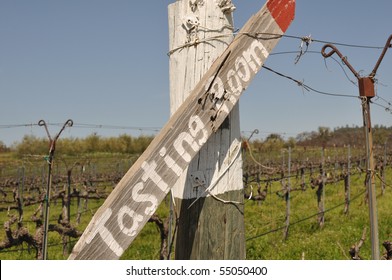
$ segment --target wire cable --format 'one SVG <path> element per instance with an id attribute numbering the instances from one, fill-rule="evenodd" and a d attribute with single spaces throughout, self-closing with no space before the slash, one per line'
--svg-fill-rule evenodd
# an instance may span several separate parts
<path id="1" fill-rule="evenodd" d="M 383 46 L 377 46 L 363 45 L 347 43 L 338 42 L 334 42 L 316 39 L 313 39 L 312 37 L 311 42 L 314 42 L 324 44 L 331 44 L 335 45 L 340 46 L 355 48 L 376 49 L 382 49 L 385 47 Z M 306 41 L 309 37 L 306 36 L 304 37 L 297 36 L 285 34 L 281 36 L 283 37 L 302 40 L 306 39 Z"/>
<path id="2" fill-rule="evenodd" d="M 292 226 L 300 223 L 310 219 L 321 214 L 322 213 L 324 214 L 333 210 L 346 204 L 346 202 L 344 202 L 342 203 L 337 205 L 333 207 L 323 211 L 321 211 L 294 222 L 289 224 L 289 226 Z M 250 241 L 261 237 L 278 231 L 286 228 L 288 226 L 286 225 L 279 227 L 263 233 L 257 235 L 246 239 L 246 241 Z M 357 199 L 361 196 L 367 191 L 365 190 L 363 190 L 363 191 L 350 200 L 350 202 Z"/>
<path id="3" fill-rule="evenodd" d="M 283 74 L 264 65 L 262 67 L 267 70 L 280 76 L 290 80 L 294 82 L 299 86 L 303 87 L 305 90 L 314 92 L 320 94 L 330 96 L 339 97 L 358 98 L 358 96 L 342 94 L 332 93 L 318 90 L 311 87 L 303 82 L 296 79 L 287 75 Z"/>
<path id="4" fill-rule="evenodd" d="M 75 128 L 97 129 L 109 129 L 130 130 L 151 131 L 157 132 L 162 128 L 158 127 L 146 127 L 128 126 L 112 125 L 94 124 L 78 123 L 74 123 L 72 127 Z M 38 124 L 31 123 L 29 124 L 6 124 L 0 125 L 0 129 L 16 128 L 21 127 L 29 127 L 38 126 Z M 47 123 L 48 126 L 61 126 L 64 124 L 56 123 Z"/>

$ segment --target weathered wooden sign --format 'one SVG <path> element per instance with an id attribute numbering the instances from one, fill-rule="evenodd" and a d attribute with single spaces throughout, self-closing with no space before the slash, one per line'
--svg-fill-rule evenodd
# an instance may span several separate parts
<path id="1" fill-rule="evenodd" d="M 69 259 L 118 259 L 132 242 L 152 215 L 193 158 L 210 136 L 223 122 L 229 113 L 271 52 L 294 18 L 295 0 L 269 0 L 258 13 L 251 17 L 222 55 L 216 60 L 189 96 L 133 166 L 128 171 L 94 216 L 71 253 Z"/>

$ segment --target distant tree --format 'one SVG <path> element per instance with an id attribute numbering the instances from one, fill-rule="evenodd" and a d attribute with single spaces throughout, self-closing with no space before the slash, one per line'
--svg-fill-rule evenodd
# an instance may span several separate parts
<path id="1" fill-rule="evenodd" d="M 140 136 L 134 140 L 134 144 L 133 149 L 134 147 L 134 153 L 140 153 L 144 152 L 144 151 L 149 145 L 153 139 L 153 137 L 151 136 L 146 136 L 142 135 Z"/>
<path id="2" fill-rule="evenodd" d="M 293 137 L 291 137 L 285 142 L 284 147 L 287 148 L 294 148 L 296 145 L 296 139 Z"/>
<path id="3" fill-rule="evenodd" d="M 332 134 L 330 128 L 326 127 L 319 127 L 318 130 L 318 137 L 320 141 L 320 143 L 324 148 L 327 145 L 328 141 L 331 137 Z"/>
<path id="4" fill-rule="evenodd" d="M 303 133 L 299 133 L 296 137 L 296 142 L 303 142 L 308 141 L 312 139 L 312 133 L 308 132 L 301 132 Z"/>
<path id="5" fill-rule="evenodd" d="M 59 138 L 56 147 L 56 152 L 60 154 L 72 156 L 76 156 L 84 152 L 85 147 L 84 146 L 84 140 L 79 138 Z"/>
<path id="6" fill-rule="evenodd" d="M 117 140 L 118 140 L 118 144 L 122 153 L 134 153 L 134 140 L 132 136 L 125 134 L 123 134 L 119 136 Z"/>
<path id="7" fill-rule="evenodd" d="M 374 144 L 377 145 L 384 145 L 388 140 L 391 141 L 392 133 L 392 131 L 387 128 L 388 127 L 382 126 L 378 126 L 376 125 L 373 130 L 374 134 Z"/>
<path id="8" fill-rule="evenodd" d="M 263 146 L 263 142 L 259 139 L 256 139 L 250 142 L 252 143 L 250 144 L 253 150 L 259 153 L 263 152 L 262 151 Z M 248 148 L 250 148 L 249 146 Z"/>
<path id="9" fill-rule="evenodd" d="M 100 143 L 101 138 L 97 133 L 93 133 L 85 138 L 84 143 L 85 148 L 85 152 L 90 153 L 97 152 L 101 152 L 100 147 L 101 146 Z"/>
<path id="10" fill-rule="evenodd" d="M 279 141 L 280 142 L 284 142 L 284 140 L 282 136 L 276 133 L 271 133 L 273 134 L 268 135 L 265 141 L 265 142 L 269 142 L 273 141 L 275 142 Z"/>
<path id="11" fill-rule="evenodd" d="M 4 143 L 5 142 L 0 141 L 0 153 L 7 152 L 10 150 Z"/>
<path id="12" fill-rule="evenodd" d="M 285 143 L 285 142 L 281 135 L 275 133 L 271 133 L 273 134 L 268 135 L 266 139 L 263 144 L 263 149 L 272 150 L 278 150 L 283 148 Z"/>
<path id="13" fill-rule="evenodd" d="M 43 138 L 39 138 L 33 135 L 25 135 L 20 143 L 16 142 L 11 149 L 15 150 L 18 156 L 22 156 L 30 154 L 37 155 L 43 155 L 48 153 L 49 149 L 49 145 L 48 140 Z"/>

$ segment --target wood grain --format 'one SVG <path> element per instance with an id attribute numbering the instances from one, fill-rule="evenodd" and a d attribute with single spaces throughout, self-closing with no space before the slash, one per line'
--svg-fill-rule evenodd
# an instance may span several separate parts
<path id="1" fill-rule="evenodd" d="M 239 99 L 241 94 L 247 87 L 281 37 L 279 35 L 284 33 L 265 4 L 262 9 L 248 21 L 223 54 L 218 58 L 196 86 L 190 95 L 173 115 L 168 122 L 146 150 L 129 170 L 94 216 L 76 245 L 69 259 L 118 259 L 132 242 L 155 211 L 160 203 L 187 167 L 192 159 L 206 142 L 213 132 L 219 128 Z M 293 11 L 294 1 L 282 1 L 282 10 L 278 15 L 279 19 L 288 12 L 290 19 L 294 17 Z M 207 90 L 213 88 L 218 89 L 218 94 L 212 94 Z"/>

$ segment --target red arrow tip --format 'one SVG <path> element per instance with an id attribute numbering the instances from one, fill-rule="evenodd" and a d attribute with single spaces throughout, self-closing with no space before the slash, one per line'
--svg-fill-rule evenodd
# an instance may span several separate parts
<path id="1" fill-rule="evenodd" d="M 295 0 L 268 0 L 267 5 L 268 8 L 271 14 L 274 18 L 283 32 L 286 32 L 290 24 L 294 18 L 295 12 Z"/>

